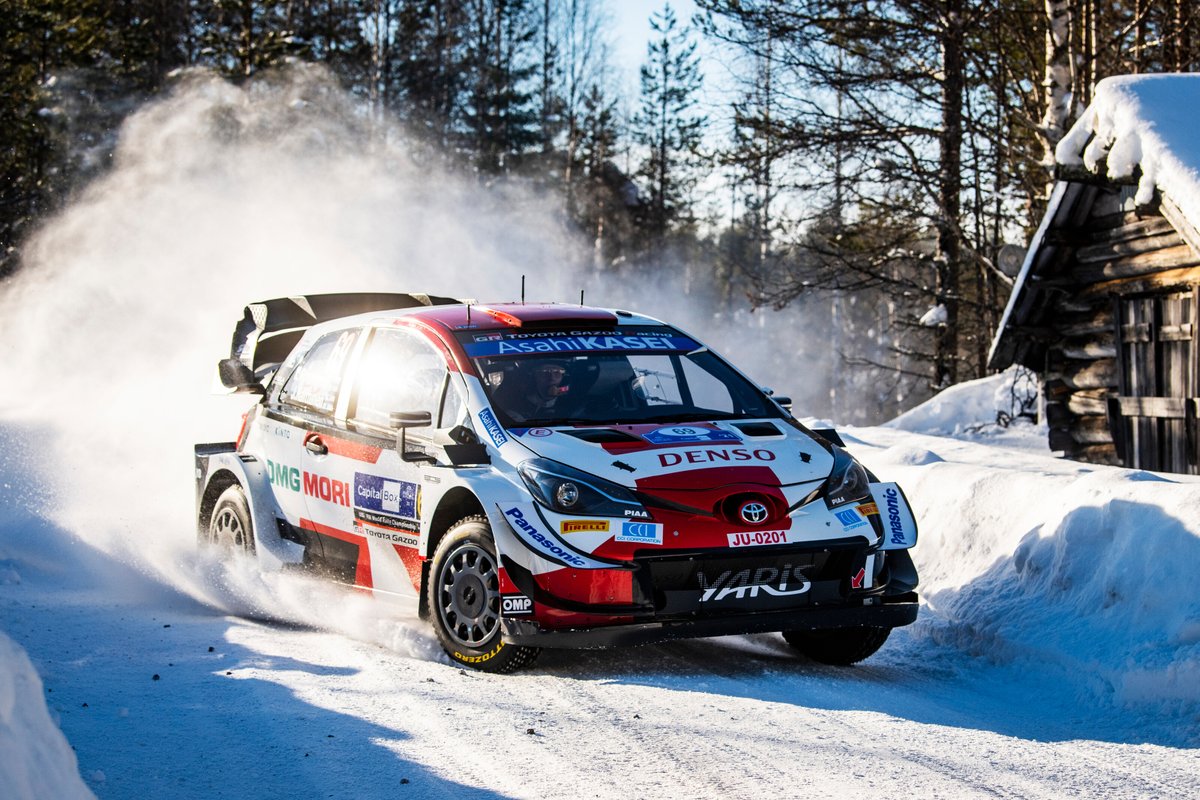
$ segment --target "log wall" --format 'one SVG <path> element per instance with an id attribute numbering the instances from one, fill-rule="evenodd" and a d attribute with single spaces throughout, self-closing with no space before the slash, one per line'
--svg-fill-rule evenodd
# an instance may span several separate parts
<path id="1" fill-rule="evenodd" d="M 1042 340 L 1047 348 L 1043 387 L 1051 450 L 1062 450 L 1068 457 L 1096 463 L 1120 464 L 1108 418 L 1108 400 L 1118 395 L 1118 346 L 1114 322 L 1114 296 L 1151 291 L 1200 282 L 1200 254 L 1185 242 L 1172 224 L 1156 209 L 1121 210 L 1121 189 L 1106 189 L 1084 222 L 1072 230 L 1061 230 L 1055 244 L 1063 248 L 1064 268 L 1039 281 L 1042 288 L 1053 293 L 1051 311 L 1040 329 L 1026 333 Z"/>

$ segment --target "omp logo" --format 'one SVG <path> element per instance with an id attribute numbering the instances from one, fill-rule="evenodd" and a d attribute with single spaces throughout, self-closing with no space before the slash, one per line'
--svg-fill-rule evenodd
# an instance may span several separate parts
<path id="1" fill-rule="evenodd" d="M 678 465 L 685 462 L 691 464 L 723 462 L 734 462 L 757 461 L 769 462 L 776 460 L 776 454 L 770 450 L 762 449 L 751 450 L 744 448 L 719 448 L 717 449 L 691 450 L 680 453 L 671 452 L 658 454 L 658 458 L 662 467 L 669 467 Z"/>
<path id="2" fill-rule="evenodd" d="M 790 565 L 786 565 L 781 569 L 768 566 L 760 567 L 753 571 L 748 568 L 735 572 L 727 569 L 710 584 L 703 572 L 698 572 L 697 577 L 703 593 L 699 602 L 720 602 L 732 596 L 738 600 L 757 597 L 760 591 L 772 596 L 795 596 L 808 592 L 811 586 L 800 571 Z"/>
<path id="3" fill-rule="evenodd" d="M 560 523 L 560 529 L 561 533 L 565 534 L 589 532 L 598 532 L 607 533 L 610 529 L 610 523 L 606 520 L 566 520 Z"/>
<path id="4" fill-rule="evenodd" d="M 502 613 L 507 616 L 524 616 L 532 614 L 533 608 L 533 604 L 531 599 L 523 595 L 507 595 L 502 597 Z"/>
<path id="5" fill-rule="evenodd" d="M 478 415 L 480 420 L 483 424 L 486 431 L 496 447 L 500 447 L 508 442 L 508 438 L 503 429 L 496 419 L 491 409 L 484 408 Z"/>
<path id="6" fill-rule="evenodd" d="M 296 492 L 301 490 L 301 472 L 296 468 L 280 464 L 267 460 L 269 481 L 273 485 Z"/>
<path id="7" fill-rule="evenodd" d="M 506 516 L 511 517 L 511 524 L 516 528 L 524 532 L 544 549 L 562 561 L 575 566 L 584 566 L 586 562 L 582 559 L 567 551 L 545 535 L 526 519 L 521 511 L 514 507 L 505 512 Z"/>
<path id="8" fill-rule="evenodd" d="M 901 519 L 898 498 L 898 493 L 894 488 L 889 488 L 884 491 L 888 514 L 888 520 L 891 533 L 891 542 L 894 544 L 905 544 L 907 540 L 903 529 L 903 525 Z"/>

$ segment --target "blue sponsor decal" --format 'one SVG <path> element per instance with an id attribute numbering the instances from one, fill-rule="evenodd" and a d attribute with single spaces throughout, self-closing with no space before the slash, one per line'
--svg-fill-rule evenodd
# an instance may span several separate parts
<path id="1" fill-rule="evenodd" d="M 740 437 L 729 431 L 713 428 L 689 426 L 665 426 L 644 434 L 641 437 L 652 444 L 664 444 L 687 443 L 715 441 L 740 442 Z"/>
<path id="2" fill-rule="evenodd" d="M 478 415 L 480 420 L 489 436 L 497 448 L 508 442 L 507 436 L 490 409 L 485 408 Z"/>
<path id="3" fill-rule="evenodd" d="M 587 564 L 584 560 L 570 552 L 555 542 L 552 537 L 544 533 L 526 519 L 524 515 L 519 509 L 514 507 L 504 512 L 513 527 L 523 532 L 548 553 L 565 563 L 581 567 Z"/>
<path id="4" fill-rule="evenodd" d="M 364 473 L 355 473 L 353 502 L 355 519 L 372 524 L 412 531 L 418 530 L 419 506 L 419 486 L 414 483 L 389 479 Z"/>
<path id="5" fill-rule="evenodd" d="M 467 355 L 473 358 L 499 356 L 513 356 L 552 353 L 605 352 L 667 352 L 690 351 L 698 348 L 699 344 L 687 337 L 662 335 L 576 335 L 572 336 L 551 336 L 517 340 L 505 339 L 498 341 L 478 341 L 464 345 Z"/>
<path id="6" fill-rule="evenodd" d="M 647 544 L 662 545 L 663 528 L 661 524 L 646 522 L 634 522 L 626 521 L 621 523 L 621 530 L 613 539 L 619 542 L 631 542 Z"/>
<path id="7" fill-rule="evenodd" d="M 891 543 L 901 545 L 908 544 L 901 519 L 898 493 L 895 489 L 889 488 L 884 492 L 886 503 Z"/>
<path id="8" fill-rule="evenodd" d="M 866 520 L 861 517 L 855 509 L 845 509 L 833 512 L 835 516 L 842 524 L 845 530 L 850 530 L 867 524 Z"/>

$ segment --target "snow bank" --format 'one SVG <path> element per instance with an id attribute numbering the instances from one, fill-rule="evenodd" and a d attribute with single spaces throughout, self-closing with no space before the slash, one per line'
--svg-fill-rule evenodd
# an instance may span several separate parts
<path id="1" fill-rule="evenodd" d="M 1127 178 L 1141 170 L 1136 200 L 1140 205 L 1151 202 L 1156 188 L 1170 197 L 1193 224 L 1200 224 L 1200 144 L 1195 135 L 1200 97 L 1200 74 L 1113 76 L 1098 82 L 1093 102 L 1057 146 L 1056 159 L 1063 165 L 1083 165 L 1094 172 L 1105 159 L 1109 178 Z"/>
<path id="2" fill-rule="evenodd" d="M 52 720 L 43 698 L 43 686 L 26 653 L 4 634 L 0 632 L 0 783 L 4 797 L 19 800 L 42 798 L 53 800 L 95 797 L 80 779 L 75 755 L 65 737 Z"/>
<path id="3" fill-rule="evenodd" d="M 1036 385 L 1030 372 L 1018 364 L 1001 373 L 951 386 L 924 403 L 896 417 L 883 426 L 913 432 L 941 435 L 956 435 L 981 432 L 995 427 L 999 414 L 1009 419 L 1018 418 L 1023 410 L 1032 411 L 1036 400 Z"/>
<path id="4" fill-rule="evenodd" d="M 922 532 L 914 555 L 921 573 L 927 607 L 916 627 L 916 642 L 944 645 L 1001 662 L 1027 662 L 1058 671 L 1080 697 L 1191 713 L 1200 710 L 1200 594 L 1195 591 L 1195 570 L 1200 561 L 1200 479 L 1075 463 L 1008 448 L 988 423 L 1009 373 L 955 386 L 889 424 L 896 429 L 954 434 L 956 440 L 902 437 L 891 446 L 861 455 L 873 470 L 900 481 L 916 509 Z"/>

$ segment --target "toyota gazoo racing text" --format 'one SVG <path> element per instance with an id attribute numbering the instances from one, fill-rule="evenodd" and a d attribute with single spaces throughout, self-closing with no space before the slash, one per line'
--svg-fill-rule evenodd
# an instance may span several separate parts
<path id="1" fill-rule="evenodd" d="M 810 431 L 790 416 L 787 399 L 770 396 L 692 336 L 655 319 L 629 312 L 553 304 L 471 305 L 427 295 L 351 294 L 283 298 L 249 305 L 234 334 L 232 357 L 219 363 L 220 380 L 229 389 L 263 395 L 246 415 L 236 442 L 198 445 L 195 449 L 199 535 L 204 543 L 253 554 L 264 568 L 305 570 L 420 609 L 454 662 L 501 673 L 530 663 L 542 647 L 605 647 L 679 638 L 778 631 L 799 652 L 822 663 L 850 664 L 875 653 L 893 629 L 917 618 L 917 575 L 908 551 L 918 538 L 913 513 L 898 485 L 879 481 L 844 450 L 835 431 Z"/>

